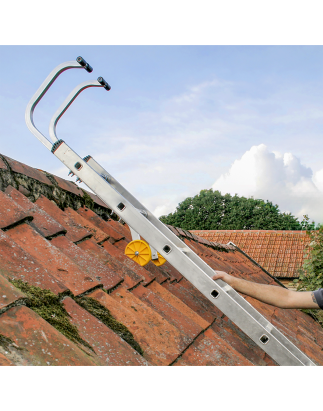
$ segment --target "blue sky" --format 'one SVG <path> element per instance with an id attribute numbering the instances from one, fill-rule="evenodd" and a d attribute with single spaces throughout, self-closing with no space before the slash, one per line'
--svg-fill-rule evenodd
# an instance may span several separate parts
<path id="1" fill-rule="evenodd" d="M 179 202 L 203 189 L 212 187 L 221 191 L 271 200 L 279 205 L 282 211 L 289 211 L 299 217 L 306 213 L 318 222 L 322 222 L 323 180 L 322 142 L 323 128 L 323 46 L 0 46 L 3 63 L 0 68 L 0 129 L 1 153 L 32 166 L 67 178 L 67 170 L 28 130 L 24 121 L 24 111 L 29 100 L 44 79 L 56 65 L 81 55 L 94 67 L 93 73 L 89 74 L 82 70 L 69 70 L 58 79 L 35 111 L 35 124 L 46 136 L 50 118 L 67 95 L 80 82 L 103 76 L 112 86 L 110 93 L 96 88 L 84 91 L 60 121 L 56 133 L 82 156 L 89 154 L 95 158 L 132 193 L 157 215 L 173 211 Z"/>

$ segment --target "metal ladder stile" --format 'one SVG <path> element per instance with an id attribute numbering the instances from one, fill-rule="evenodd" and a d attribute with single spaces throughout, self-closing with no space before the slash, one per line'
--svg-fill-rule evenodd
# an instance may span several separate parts
<path id="1" fill-rule="evenodd" d="M 97 81 L 90 81 L 82 83 L 73 90 L 55 113 L 50 121 L 49 134 L 54 143 L 52 144 L 35 126 L 33 122 L 33 112 L 36 106 L 46 92 L 60 74 L 68 68 L 84 68 L 91 73 L 91 68 L 83 58 L 78 57 L 77 61 L 64 63 L 54 69 L 40 87 L 27 105 L 25 117 L 28 128 L 62 163 L 66 165 L 72 174 L 77 176 L 77 181 L 82 181 L 116 214 L 130 227 L 132 238 L 137 239 L 144 238 L 152 250 L 152 259 L 157 258 L 157 252 L 172 265 L 206 297 L 272 358 L 280 365 L 299 365 L 312 366 L 316 365 L 250 304 L 230 286 L 221 280 L 213 281 L 214 270 L 189 248 L 128 191 L 98 163 L 90 155 L 82 158 L 63 141 L 58 139 L 56 133 L 56 125 L 61 117 L 79 94 L 88 87 L 100 87 L 110 90 L 108 83 L 100 76 Z"/>

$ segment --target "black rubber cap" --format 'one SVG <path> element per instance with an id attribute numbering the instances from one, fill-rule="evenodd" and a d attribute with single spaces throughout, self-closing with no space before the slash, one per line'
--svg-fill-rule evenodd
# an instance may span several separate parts
<path id="1" fill-rule="evenodd" d="M 93 69 L 80 55 L 76 60 L 84 69 L 90 73 L 94 70 Z"/>
<path id="2" fill-rule="evenodd" d="M 107 91 L 111 90 L 111 86 L 102 78 L 104 77 L 98 77 L 97 80 Z"/>

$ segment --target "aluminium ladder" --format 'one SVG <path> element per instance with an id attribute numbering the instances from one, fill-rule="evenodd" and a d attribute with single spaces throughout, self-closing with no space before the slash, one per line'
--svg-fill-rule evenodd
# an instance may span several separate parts
<path id="1" fill-rule="evenodd" d="M 211 280 L 214 273 L 213 269 L 188 247 L 102 167 L 90 155 L 82 158 L 75 152 L 62 140 L 58 139 L 56 132 L 56 126 L 59 120 L 78 95 L 87 88 L 94 87 L 101 87 L 110 91 L 110 85 L 101 77 L 94 81 L 86 81 L 77 86 L 69 95 L 52 117 L 49 127 L 49 134 L 53 144 L 35 127 L 33 120 L 33 113 L 36 106 L 60 74 L 69 69 L 76 68 L 82 68 L 91 73 L 93 69 L 81 56 L 74 61 L 65 62 L 56 67 L 48 76 L 28 103 L 25 114 L 26 124 L 30 131 L 64 164 L 69 168 L 71 174 L 77 176 L 77 181 L 82 181 L 115 213 L 130 227 L 133 243 L 140 242 L 140 235 L 149 245 L 149 254 L 147 258 L 157 265 L 161 265 L 166 260 L 172 265 L 206 297 L 272 358 L 280 365 L 297 365 L 312 366 L 317 365 L 312 361 L 239 294 L 230 286 L 222 280 Z M 132 251 L 137 256 L 139 252 Z"/>

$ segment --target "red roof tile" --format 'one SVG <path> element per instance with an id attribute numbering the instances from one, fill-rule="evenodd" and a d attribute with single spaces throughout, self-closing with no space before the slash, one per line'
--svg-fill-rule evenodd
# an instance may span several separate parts
<path id="1" fill-rule="evenodd" d="M 2 354 L 0 352 L 0 366 L 11 366 L 15 365 L 14 363 L 7 358 Z"/>
<path id="2" fill-rule="evenodd" d="M 108 237 L 112 237 L 115 241 L 119 241 L 125 237 L 111 225 L 111 220 L 109 220 L 109 224 L 101 218 L 91 210 L 90 209 L 86 207 L 82 207 L 77 210 L 77 211 L 80 215 L 105 233 Z"/>
<path id="3" fill-rule="evenodd" d="M 77 224 L 83 227 L 84 228 L 93 235 L 94 240 L 98 243 L 100 243 L 108 239 L 110 237 L 107 235 L 101 230 L 79 214 L 71 208 L 67 208 L 64 210 L 65 214 L 69 215 L 72 220 Z"/>
<path id="4" fill-rule="evenodd" d="M 83 196 L 83 192 L 82 191 L 74 182 L 66 180 L 54 175 L 51 176 L 57 181 L 59 187 L 64 190 L 72 193 L 78 196 Z"/>
<path id="5" fill-rule="evenodd" d="M 144 352 L 144 357 L 150 362 L 155 365 L 168 365 L 177 358 L 183 348 L 182 336 L 178 330 L 152 309 L 142 302 L 131 293 L 121 287 L 110 295 L 98 290 L 88 296 L 94 298 L 107 308 L 116 319 L 126 325 L 140 345 Z"/>
<path id="6" fill-rule="evenodd" d="M 92 199 L 95 203 L 103 207 L 108 208 L 108 204 L 107 206 L 98 196 L 93 193 L 86 190 L 84 190 Z"/>
<path id="7" fill-rule="evenodd" d="M 0 314 L 4 308 L 9 306 L 18 301 L 26 299 L 26 297 L 22 292 L 18 290 L 7 280 L 1 275 L 0 276 Z"/>
<path id="8" fill-rule="evenodd" d="M 0 158 L 0 169 L 4 169 L 7 170 L 8 168 L 4 161 Z"/>
<path id="9" fill-rule="evenodd" d="M 157 294 L 145 287 L 140 285 L 132 291 L 134 295 L 144 302 L 163 317 L 171 324 L 175 326 L 182 334 L 184 340 L 187 345 L 191 343 L 196 336 L 202 331 L 202 328 L 200 327 L 169 303 Z"/>
<path id="10" fill-rule="evenodd" d="M 152 282 L 146 287 L 161 297 L 180 312 L 190 319 L 202 329 L 206 329 L 210 324 L 206 321 L 173 294 L 169 292 L 163 287 L 156 282 Z"/>
<path id="11" fill-rule="evenodd" d="M 62 284 L 61 282 L 51 275 L 49 271 L 45 268 L 34 258 L 16 243 L 7 235 L 0 230 L 0 272 L 8 278 L 13 279 L 18 279 L 44 289 L 48 289 L 57 294 L 67 291 L 67 287 Z"/>
<path id="12" fill-rule="evenodd" d="M 81 338 L 90 344 L 99 358 L 103 361 L 105 365 L 115 366 L 116 365 L 132 365 L 134 366 L 145 365 L 149 364 L 130 346 L 121 338 L 105 325 L 82 308 L 68 296 L 63 302 L 65 308 L 70 316 L 71 316 L 72 322 L 78 329 Z"/>
<path id="13" fill-rule="evenodd" d="M 16 172 L 17 173 L 25 175 L 32 178 L 33 179 L 39 181 L 48 185 L 53 185 L 43 172 L 40 171 L 25 164 L 21 163 L 6 156 L 3 156 L 8 163 L 12 171 Z"/>
<path id="14" fill-rule="evenodd" d="M 120 276 L 113 270 L 108 266 L 101 263 L 98 259 L 94 258 L 86 252 L 79 247 L 63 236 L 60 236 L 53 239 L 51 243 L 56 247 L 76 264 L 85 272 L 92 278 L 102 284 L 108 290 L 115 287 L 117 285 L 122 282 L 122 277 Z"/>
<path id="15" fill-rule="evenodd" d="M 59 249 L 55 247 L 47 240 L 26 224 L 17 226 L 7 232 L 12 239 L 26 251 L 30 254 L 56 278 L 68 288 L 74 295 L 78 295 L 90 290 L 99 285 L 100 283 L 93 278 L 87 273 L 82 270 L 71 260 L 62 253 Z"/>
<path id="16" fill-rule="evenodd" d="M 74 221 L 69 215 L 65 213 L 55 204 L 42 195 L 38 199 L 35 203 L 39 207 L 61 224 L 67 231 L 66 236 L 69 239 L 74 242 L 77 242 L 92 236 L 92 234 Z"/>
<path id="17" fill-rule="evenodd" d="M 95 243 L 92 239 L 88 239 L 78 244 L 78 247 L 87 252 L 95 258 L 99 259 L 104 266 L 105 264 L 109 268 L 119 273 L 124 279 L 126 283 L 128 288 L 132 288 L 139 284 L 139 283 L 143 281 L 142 277 L 119 262 L 116 258 L 109 254 L 106 250 Z"/>
<path id="18" fill-rule="evenodd" d="M 34 312 L 27 307 L 22 306 L 18 307 L 14 307 L 4 313 L 0 317 L 0 334 L 12 340 L 18 347 L 17 355 L 21 357 L 25 365 L 58 365 L 62 366 L 67 365 L 97 365 L 98 363 L 69 340 Z"/>
<path id="19" fill-rule="evenodd" d="M 298 231 L 280 230 L 282 231 L 268 230 L 195 230 L 191 232 L 209 240 L 224 243 L 232 242 L 253 259 L 272 275 L 279 278 L 297 278 L 299 275 L 298 270 L 302 265 L 305 257 L 304 252 L 306 247 L 309 242 L 309 238 L 305 231 Z M 282 265 L 280 259 L 280 255 L 284 255 L 284 264 Z M 261 248 L 262 252 L 258 253 Z"/>
<path id="20" fill-rule="evenodd" d="M 212 330 L 209 329 L 197 338 L 194 342 L 175 364 L 176 365 L 186 365 L 213 366 L 218 365 L 237 366 L 235 365 L 244 366 L 254 365 L 231 346 L 223 340 Z"/>
<path id="21" fill-rule="evenodd" d="M 1 204 L 0 213 L 0 229 L 7 229 L 12 226 L 16 225 L 17 223 L 22 222 L 27 220 L 31 220 L 34 218 L 30 212 L 26 211 L 15 202 L 12 199 L 12 198 L 0 191 L 0 200 Z"/>
<path id="22" fill-rule="evenodd" d="M 66 234 L 66 229 L 40 208 L 36 204 L 32 203 L 29 199 L 17 190 L 11 186 L 8 186 L 5 192 L 8 195 L 21 207 L 31 215 L 34 219 L 29 223 L 37 231 L 46 238 L 50 238 L 59 234 Z"/>

